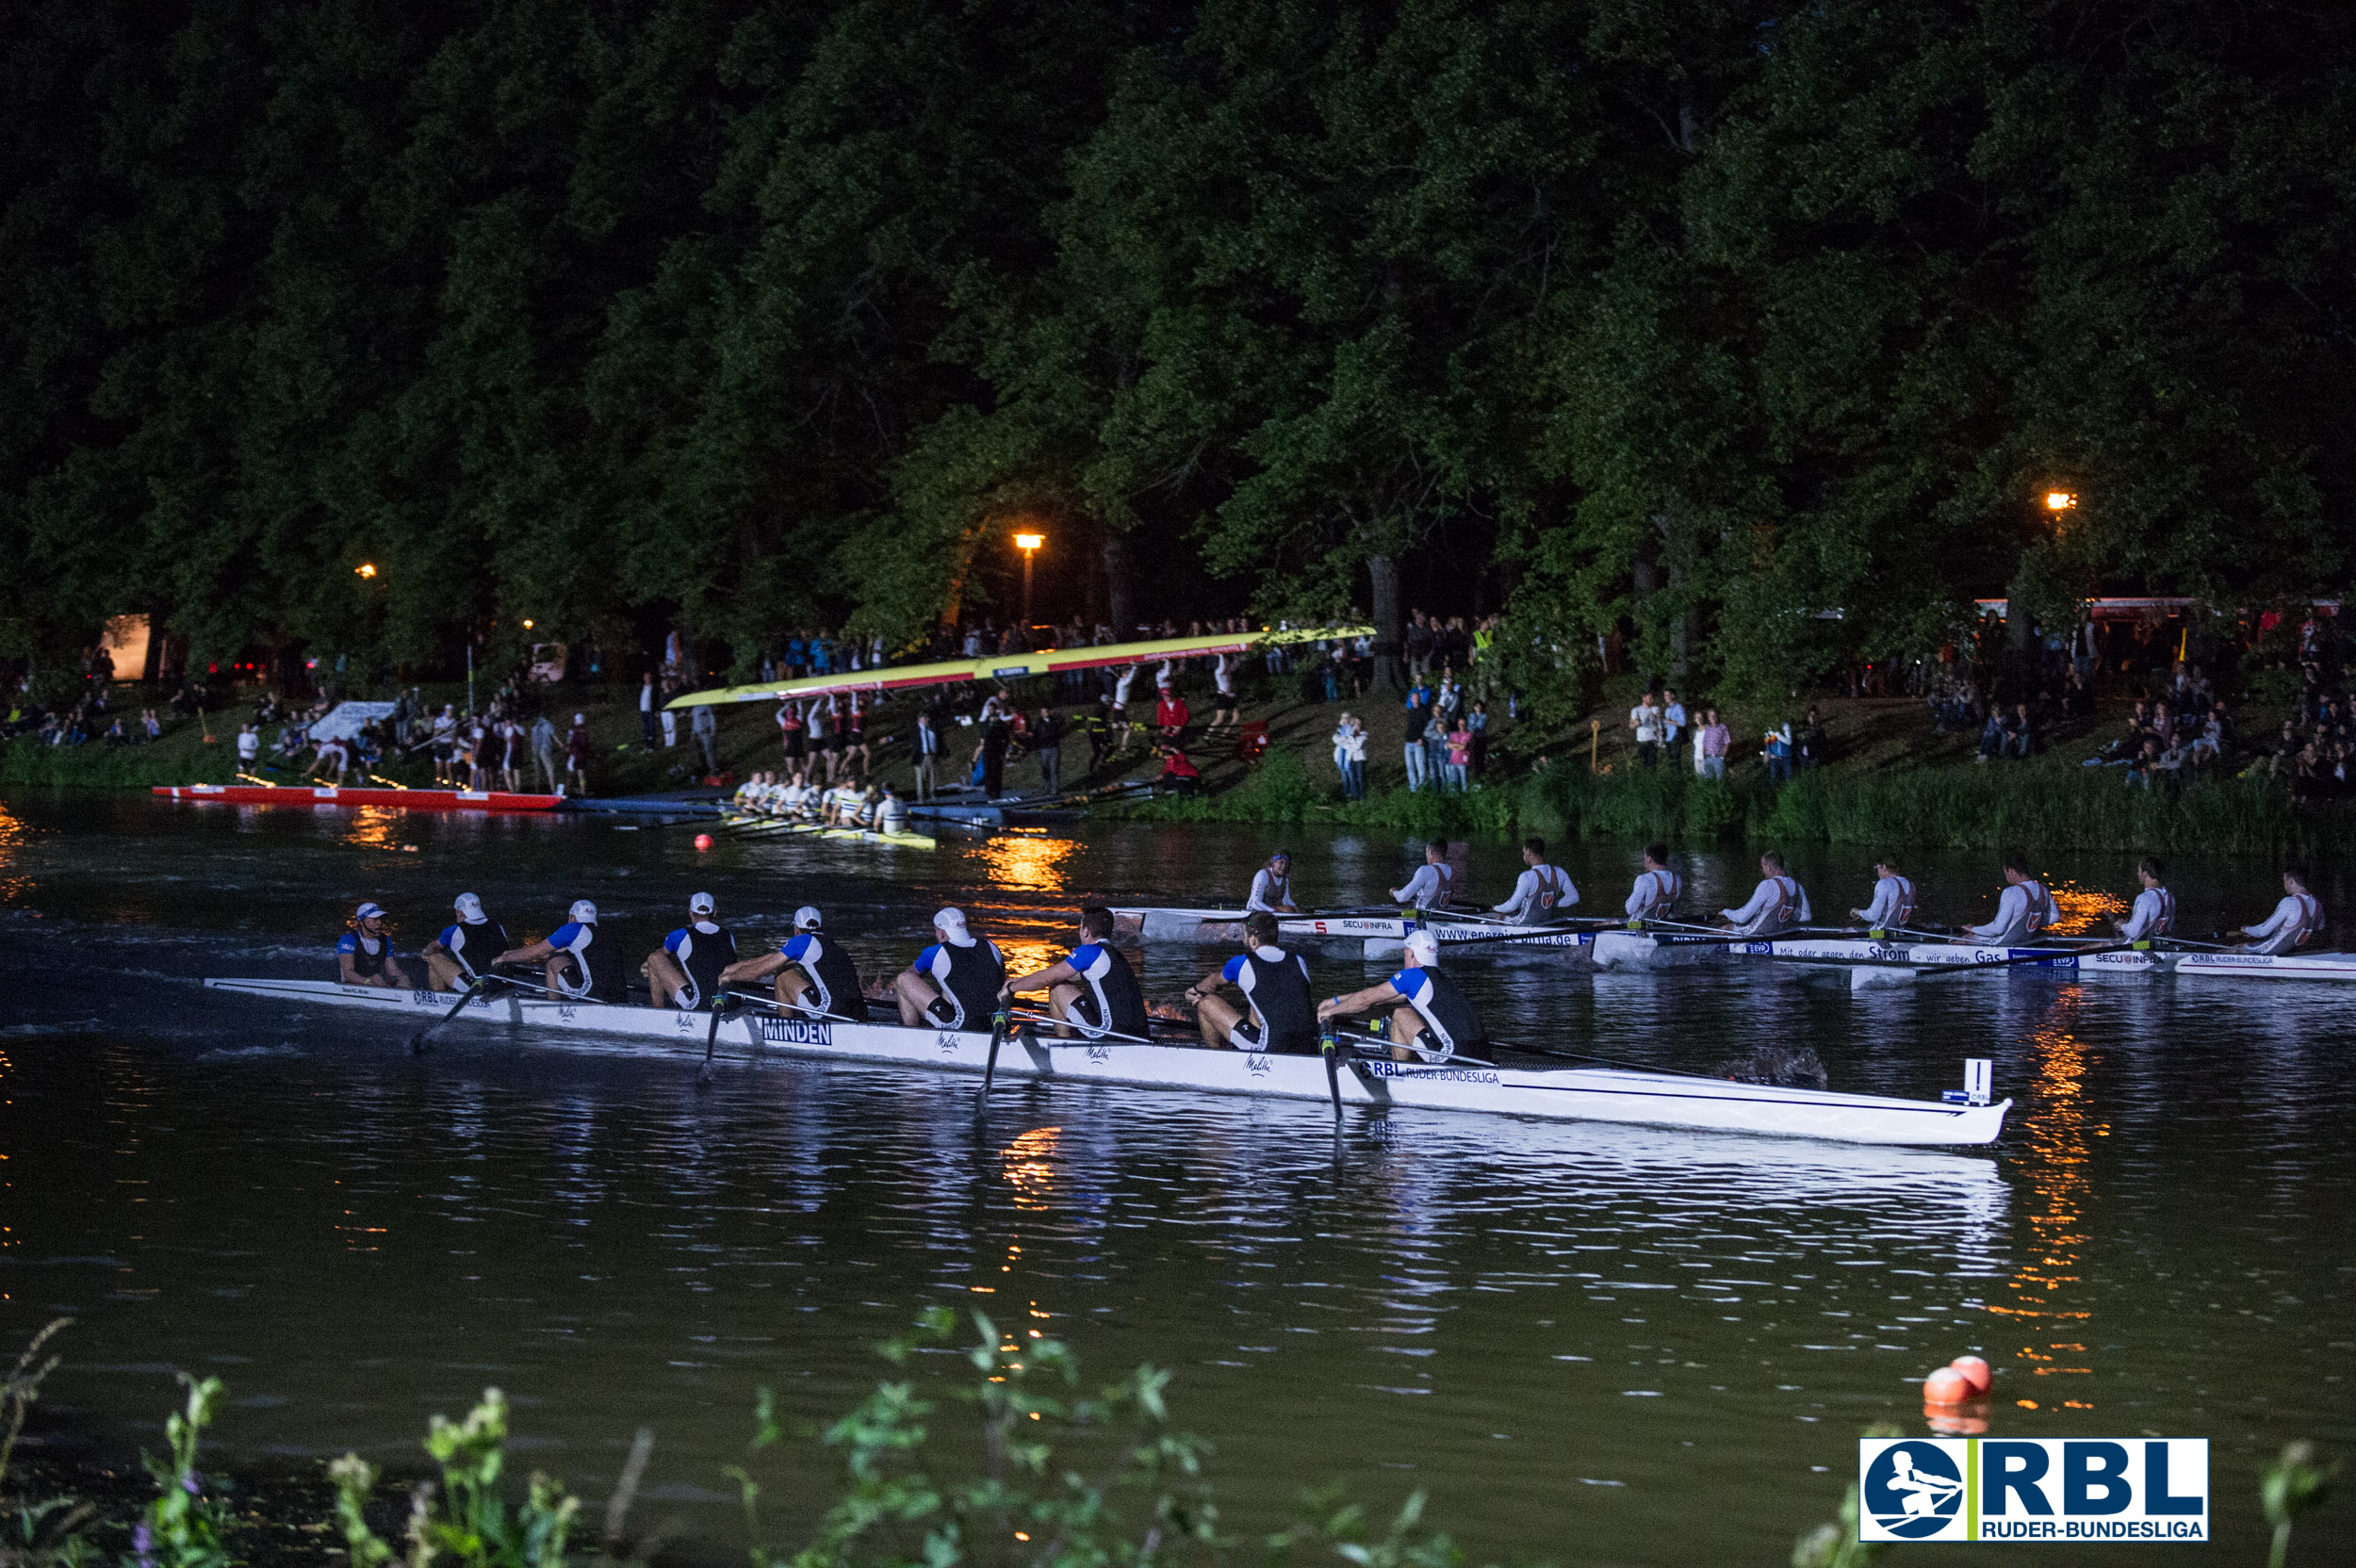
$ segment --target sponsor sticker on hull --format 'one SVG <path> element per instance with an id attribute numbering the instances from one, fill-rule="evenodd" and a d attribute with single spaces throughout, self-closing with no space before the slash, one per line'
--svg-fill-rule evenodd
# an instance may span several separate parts
<path id="1" fill-rule="evenodd" d="M 827 1021 L 769 1016 L 760 1019 L 761 1037 L 764 1043 L 782 1045 L 824 1048 L 832 1046 L 831 1024 Z"/>

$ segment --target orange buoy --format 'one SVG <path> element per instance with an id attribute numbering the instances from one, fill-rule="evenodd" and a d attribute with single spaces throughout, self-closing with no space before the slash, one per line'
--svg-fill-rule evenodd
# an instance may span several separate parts
<path id="1" fill-rule="evenodd" d="M 1969 1397 L 1977 1398 L 1985 1396 L 1989 1393 L 1992 1383 L 1992 1373 L 1988 1364 L 1983 1358 L 1973 1355 L 1956 1357 L 1950 1364 L 1952 1370 L 1961 1376 L 1967 1385 Z"/>
<path id="2" fill-rule="evenodd" d="M 708 833 L 700 833 L 694 839 L 694 845 L 699 852 L 712 850 L 714 841 L 712 836 Z"/>
<path id="3" fill-rule="evenodd" d="M 1940 1368 L 1930 1374 L 1923 1382 L 1923 1396 L 1925 1404 L 1931 1406 L 1944 1406 L 1961 1404 L 1971 1397 L 1968 1381 L 1962 1373 L 1951 1366 Z"/>

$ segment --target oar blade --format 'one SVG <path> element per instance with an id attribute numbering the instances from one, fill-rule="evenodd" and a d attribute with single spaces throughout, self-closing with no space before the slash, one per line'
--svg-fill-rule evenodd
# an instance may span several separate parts
<path id="1" fill-rule="evenodd" d="M 420 1054 L 427 1049 L 431 1037 L 442 1027 L 456 1019 L 460 1013 L 494 977 L 484 976 L 477 979 L 463 990 L 458 999 L 438 1021 L 410 1036 L 408 1046 L 411 1054 Z"/>
<path id="2" fill-rule="evenodd" d="M 714 1058 L 717 1032 L 731 1004 L 731 1000 L 724 994 L 713 998 L 712 1005 L 712 1020 L 708 1026 L 706 1053 L 695 1082 L 698 1090 L 709 1089 L 715 1076 Z"/>
<path id="3" fill-rule="evenodd" d="M 1320 1037 L 1320 1052 L 1324 1055 L 1331 1102 L 1337 1125 L 1343 1114 L 1338 1076 L 1340 1058 L 1339 1043 L 1333 1030 L 1328 1029 Z"/>
<path id="4" fill-rule="evenodd" d="M 993 1015 L 991 1034 L 987 1055 L 984 1080 L 981 1093 L 986 1097 L 992 1084 L 996 1061 L 1009 1027 L 1011 1014 L 1003 1007 Z"/>

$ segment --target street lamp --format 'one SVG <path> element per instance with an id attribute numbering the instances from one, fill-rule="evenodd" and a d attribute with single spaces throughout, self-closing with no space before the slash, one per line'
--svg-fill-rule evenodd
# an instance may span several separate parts
<path id="1" fill-rule="evenodd" d="M 1026 631 L 1031 622 L 1033 596 L 1033 570 L 1035 554 L 1045 543 L 1043 534 L 1033 532 L 1019 532 L 1013 535 L 1013 543 L 1023 554 L 1023 565 L 1022 619 Z"/>
<path id="2" fill-rule="evenodd" d="M 2061 490 L 2049 490 L 2044 497 L 2045 507 L 2051 513 L 2057 514 L 2074 509 L 2077 503 L 2077 498 L 2074 493 Z"/>
<path id="3" fill-rule="evenodd" d="M 378 569 L 373 563 L 363 563 L 354 568 L 355 574 L 365 579 L 372 579 L 378 574 Z"/>

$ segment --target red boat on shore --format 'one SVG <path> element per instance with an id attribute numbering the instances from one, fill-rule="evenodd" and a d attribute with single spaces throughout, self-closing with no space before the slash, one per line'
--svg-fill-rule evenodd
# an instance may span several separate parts
<path id="1" fill-rule="evenodd" d="M 566 800 L 563 795 L 443 789 L 361 788 L 320 786 L 202 785 L 155 786 L 153 794 L 177 800 L 276 807 L 384 807 L 416 810 L 509 812 L 547 811 L 557 808 Z"/>

